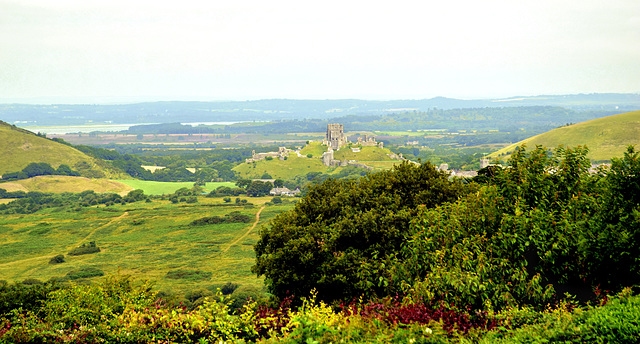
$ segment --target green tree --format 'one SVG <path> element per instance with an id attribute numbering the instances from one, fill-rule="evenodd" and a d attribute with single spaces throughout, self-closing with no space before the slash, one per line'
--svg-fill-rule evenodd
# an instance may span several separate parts
<path id="1" fill-rule="evenodd" d="M 256 264 L 252 270 L 259 275 L 264 275 L 270 292 L 278 297 L 283 297 L 290 293 L 297 295 L 306 295 L 314 288 L 318 290 L 318 295 L 326 300 L 349 299 L 360 296 L 387 295 L 395 291 L 391 282 L 394 278 L 391 264 L 395 259 L 396 253 L 409 235 L 409 222 L 421 206 L 432 207 L 455 200 L 465 192 L 465 187 L 457 180 L 449 181 L 447 173 L 437 171 L 429 162 L 419 166 L 405 162 L 391 170 L 370 174 L 358 180 L 341 180 L 329 179 L 318 185 L 311 187 L 308 193 L 292 210 L 278 215 L 260 234 L 260 238 L 255 246 Z"/>

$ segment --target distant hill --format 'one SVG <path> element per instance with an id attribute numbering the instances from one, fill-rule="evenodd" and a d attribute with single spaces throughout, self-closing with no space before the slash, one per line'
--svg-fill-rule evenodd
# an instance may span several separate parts
<path id="1" fill-rule="evenodd" d="M 82 175 L 88 177 L 105 177 L 112 178 L 123 177 L 123 175 L 110 168 L 102 161 L 98 160 L 83 153 L 72 147 L 53 141 L 16 127 L 0 121 L 0 166 L 0 175 L 10 172 L 16 172 L 20 171 L 30 163 L 34 162 L 39 163 L 49 163 L 54 169 L 64 163 Z"/>
<path id="2" fill-rule="evenodd" d="M 588 157 L 594 162 L 607 161 L 614 157 L 621 157 L 628 145 L 640 145 L 640 111 L 626 113 L 609 116 L 558 128 L 532 137 L 511 145 L 491 154 L 489 158 L 498 158 L 502 160 L 518 146 L 525 144 L 530 148 L 540 145 L 549 148 L 554 148 L 560 145 L 572 147 L 585 144 L 590 150 Z"/>
<path id="3" fill-rule="evenodd" d="M 558 106 L 577 111 L 633 111 L 640 108 L 640 94 L 578 94 L 574 95 L 546 95 L 527 97 L 515 97 L 499 99 L 484 99 L 468 100 L 439 97 L 426 99 L 382 100 L 338 99 L 316 100 L 275 99 L 244 101 L 220 101 L 214 102 L 172 101 L 106 105 L 92 104 L 66 104 L 44 105 L 20 104 L 0 104 L 0 118 L 8 122 L 23 125 L 69 125 L 93 123 L 123 123 L 127 124 L 158 123 L 174 123 L 178 117 L 181 122 L 269 121 L 278 120 L 326 119 L 349 115 L 378 115 L 409 111 L 425 112 L 434 109 L 444 110 L 448 109 L 535 106 Z"/>

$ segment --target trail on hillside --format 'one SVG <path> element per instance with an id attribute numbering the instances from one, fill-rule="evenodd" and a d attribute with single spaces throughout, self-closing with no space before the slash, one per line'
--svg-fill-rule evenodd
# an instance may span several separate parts
<path id="1" fill-rule="evenodd" d="M 125 211 L 124 213 L 119 216 L 112 219 L 107 223 L 94 229 L 77 244 L 64 250 L 66 253 L 72 249 L 81 245 L 97 231 L 118 221 L 128 215 L 130 213 Z M 5 266 L 23 262 L 42 259 L 52 258 L 56 253 L 51 253 L 51 254 L 33 257 L 22 259 L 4 263 L 0 263 L 0 266 Z"/>
<path id="2" fill-rule="evenodd" d="M 101 226 L 97 227 L 86 236 L 77 244 L 75 246 L 68 249 L 69 250 L 73 249 L 73 248 L 81 246 L 84 243 L 92 236 L 96 233 L 95 232 L 105 227 L 109 226 L 123 218 L 129 215 L 129 211 L 125 211 L 124 213 L 119 216 L 112 219 L 107 223 Z"/>
<path id="3" fill-rule="evenodd" d="M 256 214 L 256 219 L 252 226 L 241 236 L 233 242 L 225 249 L 220 253 L 223 254 L 227 252 L 231 247 L 235 245 L 247 236 L 257 225 L 259 221 L 261 212 L 265 209 L 266 206 L 262 206 Z"/>

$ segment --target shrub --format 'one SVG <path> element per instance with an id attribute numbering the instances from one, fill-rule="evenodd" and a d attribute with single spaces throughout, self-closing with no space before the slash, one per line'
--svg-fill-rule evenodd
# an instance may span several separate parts
<path id="1" fill-rule="evenodd" d="M 104 276 L 104 272 L 98 268 L 96 267 L 88 267 L 77 270 L 74 270 L 67 273 L 65 277 L 71 280 L 75 280 L 79 279 L 95 277 Z"/>
<path id="2" fill-rule="evenodd" d="M 224 295 L 228 295 L 233 293 L 239 286 L 238 284 L 230 282 L 225 283 L 220 289 L 221 293 Z"/>
<path id="3" fill-rule="evenodd" d="M 58 264 L 63 263 L 65 262 L 64 255 L 60 254 L 55 256 L 49 261 L 49 264 Z"/>
<path id="4" fill-rule="evenodd" d="M 74 256 L 88 254 L 96 253 L 100 252 L 100 248 L 96 246 L 95 242 L 91 242 L 87 245 L 88 244 L 82 244 L 82 246 L 74 248 L 73 250 L 68 253 L 68 255 Z"/>

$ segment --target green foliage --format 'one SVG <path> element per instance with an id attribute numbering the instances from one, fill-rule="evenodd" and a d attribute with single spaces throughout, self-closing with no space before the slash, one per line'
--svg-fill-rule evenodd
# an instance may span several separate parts
<path id="1" fill-rule="evenodd" d="M 246 191 L 247 195 L 251 196 L 252 197 L 259 197 L 263 196 L 268 195 L 270 191 L 273 187 L 272 183 L 267 181 L 267 182 L 256 180 L 257 181 L 253 181 L 247 186 Z"/>
<path id="2" fill-rule="evenodd" d="M 399 261 L 399 275 L 411 276 L 399 284 L 416 297 L 428 300 L 441 300 L 453 306 L 489 309 L 526 305 L 541 307 L 567 292 L 584 301 L 595 297 L 594 290 L 602 289 L 617 291 L 640 282 L 640 274 L 637 268 L 638 246 L 631 238 L 640 238 L 639 204 L 631 193 L 626 197 L 621 192 L 613 191 L 620 182 L 633 189 L 633 183 L 619 181 L 620 171 L 627 170 L 635 176 L 632 166 L 634 161 L 632 147 L 622 160 L 616 161 L 607 175 L 589 175 L 586 148 L 567 149 L 560 147 L 552 154 L 539 147 L 528 153 L 522 146 L 511 157 L 508 168 L 495 171 L 488 179 L 490 184 L 452 204 L 433 209 L 423 209 L 412 222 L 413 236 L 404 246 Z"/>
<path id="3" fill-rule="evenodd" d="M 97 253 L 100 252 L 100 248 L 96 246 L 95 242 L 91 242 L 88 244 L 82 244 L 82 245 L 71 250 L 68 254 L 68 255 L 73 256 L 89 254 Z"/>
<path id="4" fill-rule="evenodd" d="M 55 256 L 49 261 L 49 264 L 58 264 L 63 263 L 65 262 L 64 255 L 60 254 Z"/>
<path id="5" fill-rule="evenodd" d="M 292 210 L 277 216 L 261 233 L 261 237 L 255 247 L 256 263 L 254 270 L 258 275 L 265 275 L 269 291 L 281 299 L 289 293 L 296 295 L 306 295 L 315 287 L 318 291 L 318 296 L 324 300 L 336 300 L 361 296 L 387 295 L 398 290 L 393 286 L 394 275 L 391 264 L 402 244 L 409 235 L 409 221 L 416 214 L 418 205 L 429 207 L 456 200 L 465 191 L 463 185 L 457 181 L 449 181 L 447 174 L 438 171 L 429 163 L 418 166 L 405 162 L 391 170 L 367 175 L 359 180 L 341 180 L 329 179 L 310 189 L 309 193 Z"/>
<path id="6" fill-rule="evenodd" d="M 243 214 L 238 211 L 235 211 L 224 215 L 223 217 L 217 216 L 206 217 L 195 220 L 191 222 L 191 226 L 198 226 L 215 224 L 226 223 L 248 223 L 254 220 L 250 215 Z"/>
<path id="7" fill-rule="evenodd" d="M 88 278 L 104 276 L 104 272 L 100 269 L 96 267 L 85 267 L 87 268 L 82 268 L 77 270 L 73 270 L 69 272 L 65 275 L 65 278 L 71 280 L 75 280 Z"/>

